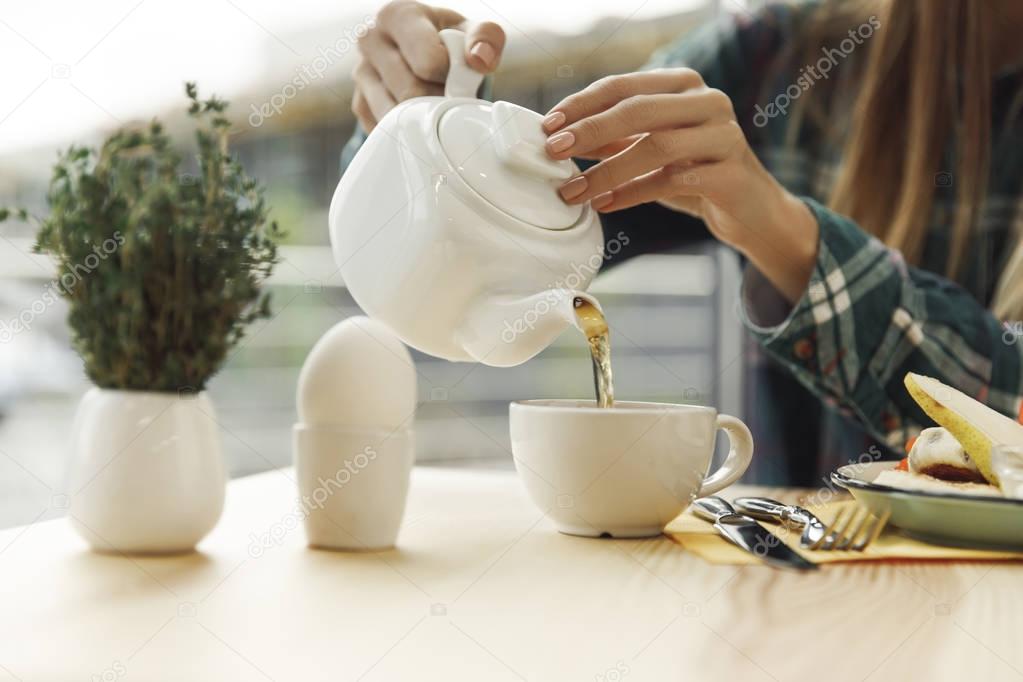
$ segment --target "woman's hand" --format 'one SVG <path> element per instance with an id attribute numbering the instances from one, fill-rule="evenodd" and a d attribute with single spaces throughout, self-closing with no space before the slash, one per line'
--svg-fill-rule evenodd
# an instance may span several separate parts
<path id="1" fill-rule="evenodd" d="M 730 99 L 721 91 L 707 88 L 699 74 L 690 69 L 676 68 L 613 76 L 601 80 L 557 104 L 544 119 L 548 154 L 557 160 L 573 157 L 600 159 L 599 163 L 564 183 L 559 190 L 565 202 L 573 204 L 589 201 L 599 212 L 615 211 L 651 201 L 702 218 L 715 236 L 745 254 L 790 301 L 795 302 L 805 292 L 816 258 L 818 226 L 807 205 L 786 191 L 764 168 L 749 146 L 735 116 Z"/>
<path id="2" fill-rule="evenodd" d="M 467 32 L 465 59 L 473 69 L 486 74 L 496 69 L 505 43 L 505 35 L 500 26 L 491 22 L 471 24 L 461 15 L 451 10 L 432 7 L 407 0 L 395 0 L 383 6 L 377 14 L 374 25 L 358 42 L 360 59 L 353 72 L 355 88 L 351 109 L 367 132 L 396 104 L 412 97 L 442 94 L 449 65 L 447 52 L 438 35 L 443 28 L 459 28 Z"/>

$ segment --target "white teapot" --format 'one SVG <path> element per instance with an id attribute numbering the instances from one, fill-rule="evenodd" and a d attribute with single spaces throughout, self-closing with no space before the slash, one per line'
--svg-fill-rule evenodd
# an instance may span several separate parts
<path id="1" fill-rule="evenodd" d="M 523 363 L 544 349 L 575 319 L 573 307 L 576 298 L 597 302 L 577 289 L 585 289 L 603 262 L 603 238 L 598 216 L 589 205 L 567 206 L 555 191 L 558 184 L 578 172 L 572 160 L 555 161 L 546 156 L 540 114 L 506 102 L 491 103 L 475 97 L 482 77 L 464 62 L 464 33 L 447 28 L 441 32 L 451 63 L 444 97 L 419 97 L 398 104 L 374 128 L 341 179 L 330 205 L 329 222 L 333 252 L 345 283 L 356 302 L 371 317 L 385 322 L 408 345 L 439 358 L 505 367 Z"/>

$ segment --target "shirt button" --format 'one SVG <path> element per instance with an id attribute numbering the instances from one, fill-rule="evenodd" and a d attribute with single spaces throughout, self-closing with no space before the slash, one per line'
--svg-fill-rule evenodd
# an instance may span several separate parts
<path id="1" fill-rule="evenodd" d="M 807 339 L 800 339 L 794 343 L 794 352 L 797 358 L 803 360 L 807 360 L 811 359 L 814 353 L 813 343 Z"/>

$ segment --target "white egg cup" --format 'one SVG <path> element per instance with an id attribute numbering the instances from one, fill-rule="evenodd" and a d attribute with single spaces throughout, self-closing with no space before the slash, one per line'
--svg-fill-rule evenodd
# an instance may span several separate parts
<path id="1" fill-rule="evenodd" d="M 416 407 L 416 374 L 413 360 L 403 343 L 385 323 L 357 315 L 335 325 L 320 338 L 309 353 L 299 377 L 296 403 L 299 421 L 293 428 L 293 454 L 304 521 L 309 547 L 339 550 L 371 551 L 393 547 L 401 525 L 415 453 L 411 425 Z"/>
<path id="2" fill-rule="evenodd" d="M 412 429 L 370 428 L 309 425 L 299 423 L 293 427 L 293 449 L 298 486 L 308 544 L 312 548 L 347 551 L 377 551 L 394 547 L 405 509 L 411 471 L 415 459 Z"/>

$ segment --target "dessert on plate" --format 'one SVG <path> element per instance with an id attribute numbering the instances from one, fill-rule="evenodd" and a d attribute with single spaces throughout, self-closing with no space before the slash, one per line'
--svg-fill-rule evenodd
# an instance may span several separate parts
<path id="1" fill-rule="evenodd" d="M 905 384 L 911 396 L 939 426 L 925 429 L 912 441 L 908 456 L 896 468 L 882 472 L 873 480 L 876 484 L 909 490 L 972 495 L 1002 496 L 998 478 L 991 466 L 991 450 L 993 445 L 1002 444 L 1023 445 L 1023 425 L 933 378 L 910 373 L 905 377 Z"/>

